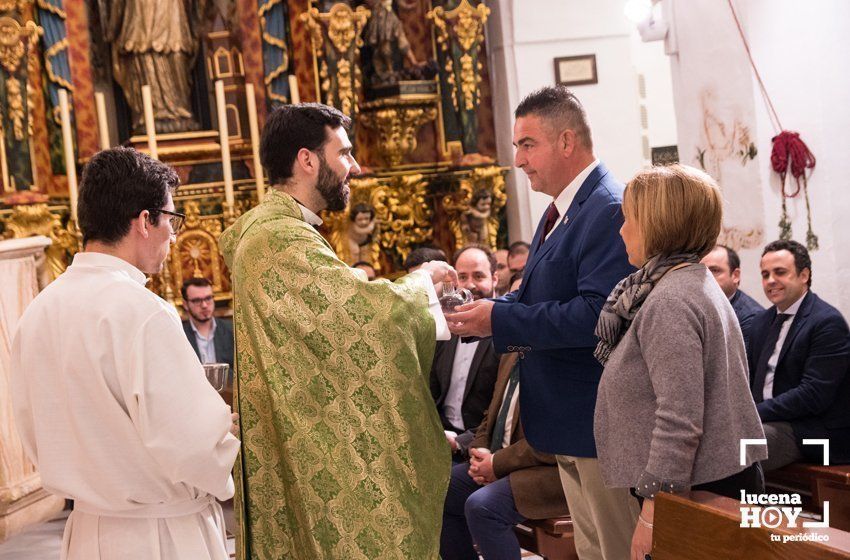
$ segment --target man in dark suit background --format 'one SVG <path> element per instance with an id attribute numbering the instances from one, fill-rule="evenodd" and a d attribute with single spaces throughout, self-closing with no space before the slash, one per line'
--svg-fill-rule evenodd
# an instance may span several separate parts
<path id="1" fill-rule="evenodd" d="M 753 321 L 748 356 L 753 396 L 763 423 L 768 445 L 768 459 L 762 464 L 765 471 L 773 470 L 802 459 L 820 463 L 823 458 L 823 447 L 819 445 L 802 445 L 803 438 L 830 439 L 830 463 L 850 463 L 850 336 L 847 323 L 839 311 L 822 300 L 811 291 L 812 272 L 810 255 L 805 247 L 794 241 L 775 241 L 765 247 L 761 261 L 762 282 L 766 296 L 774 305 L 757 316 Z"/>
<path id="2" fill-rule="evenodd" d="M 703 258 L 701 262 L 707 267 L 730 302 L 738 320 L 746 344 L 749 338 L 749 334 L 753 318 L 765 309 L 760 304 L 746 293 L 739 289 L 741 272 L 739 255 L 732 249 L 724 245 L 717 245 L 710 253 Z"/>
<path id="3" fill-rule="evenodd" d="M 202 363 L 226 363 L 230 366 L 232 375 L 234 348 L 232 322 L 227 318 L 214 318 L 214 311 L 215 305 L 211 283 L 206 278 L 192 278 L 184 281 L 181 291 L 183 306 L 189 318 L 183 321 L 184 331 L 193 349 L 198 356 Z"/>
<path id="4" fill-rule="evenodd" d="M 430 378 L 431 391 L 452 450 L 454 463 L 463 462 L 464 443 L 468 443 L 480 423 L 492 397 L 498 370 L 499 358 L 489 337 L 467 342 L 461 341 L 458 336 L 453 336 L 449 341 L 437 342 Z M 469 245 L 462 248 L 456 253 L 454 266 L 457 271 L 460 287 L 468 289 L 476 300 L 493 296 L 497 281 L 495 257 L 487 246 Z"/>
<path id="5" fill-rule="evenodd" d="M 561 86 L 544 88 L 526 97 L 515 110 L 514 143 L 516 147 L 515 164 L 528 175 L 532 189 L 554 198 L 535 233 L 520 289 L 494 301 L 473 302 L 447 318 L 452 332 L 464 336 L 491 336 L 497 352 L 520 352 L 521 415 L 525 435 L 534 449 L 556 455 L 562 482 L 573 521 L 577 551 L 581 558 L 628 559 L 638 514 L 638 503 L 626 489 L 609 489 L 603 484 L 596 457 L 593 420 L 598 384 L 603 368 L 593 355 L 598 340 L 594 332 L 602 306 L 615 285 L 632 271 L 619 231 L 623 223 L 621 207 L 623 187 L 594 155 L 590 130 L 583 107 L 571 92 Z"/>
<path id="6" fill-rule="evenodd" d="M 501 355 L 498 374 L 492 400 L 481 424 L 470 438 L 468 449 L 471 455 L 470 463 L 456 464 L 453 469 L 444 507 L 440 551 L 442 560 L 479 560 L 473 544 L 485 558 L 496 560 L 502 558 L 514 560 L 520 558 L 520 547 L 513 527 L 527 519 L 543 519 L 566 516 L 568 512 L 554 456 L 535 451 L 526 440 L 521 426 L 519 403 L 518 353 Z M 514 291 L 521 280 L 515 279 L 508 291 Z"/>

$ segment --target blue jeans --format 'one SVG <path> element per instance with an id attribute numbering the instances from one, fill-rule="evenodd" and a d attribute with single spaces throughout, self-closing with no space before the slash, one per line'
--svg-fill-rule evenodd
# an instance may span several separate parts
<path id="1" fill-rule="evenodd" d="M 478 485 L 467 473 L 469 467 L 468 463 L 453 465 L 450 484 L 444 507 L 440 552 L 442 560 L 479 560 L 473 546 L 473 541 L 478 545 L 478 549 L 485 560 L 518 560 L 521 556 L 520 547 L 513 529 L 514 525 L 526 520 L 516 509 L 508 476 L 484 486 Z"/>

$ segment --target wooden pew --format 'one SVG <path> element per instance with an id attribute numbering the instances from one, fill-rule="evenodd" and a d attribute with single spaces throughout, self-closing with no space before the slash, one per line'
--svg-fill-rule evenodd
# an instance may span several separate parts
<path id="1" fill-rule="evenodd" d="M 652 560 L 708 560 L 745 558 L 750 560 L 850 560 L 850 533 L 831 528 L 818 529 L 802 528 L 740 528 L 741 517 L 739 501 L 705 492 L 694 492 L 690 499 L 664 493 L 658 493 L 655 504 Z M 790 542 L 772 542 L 770 535 L 795 535 L 800 533 L 827 535 L 829 542 L 794 541 Z"/>
<path id="2" fill-rule="evenodd" d="M 527 520 L 515 527 L 515 532 L 522 548 L 543 557 L 547 560 L 578 560 L 575 546 L 573 528 L 571 518 L 566 517 L 538 520 Z"/>
<path id="3" fill-rule="evenodd" d="M 784 491 L 791 490 L 811 497 L 811 506 L 819 512 L 823 513 L 823 503 L 826 499 L 830 504 L 830 523 L 831 527 L 850 532 L 850 465 L 828 466 L 812 464 L 796 463 L 766 474 L 766 485 L 773 491 Z"/>

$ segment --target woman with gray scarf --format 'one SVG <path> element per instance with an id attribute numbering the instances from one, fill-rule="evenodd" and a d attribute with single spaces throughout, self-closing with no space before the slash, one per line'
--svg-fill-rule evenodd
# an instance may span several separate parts
<path id="1" fill-rule="evenodd" d="M 643 170 L 625 188 L 623 207 L 625 221 L 621 231 L 630 262 L 639 269 L 621 281 L 614 289 L 603 307 L 596 331 L 600 341 L 595 355 L 605 367 L 599 386 L 594 427 L 601 472 L 607 486 L 631 488 L 643 505 L 632 540 L 631 560 L 642 560 L 650 552 L 655 494 L 660 491 L 686 494 L 692 490 L 706 490 L 738 499 L 741 490 L 763 492 L 763 478 L 758 462 L 766 457 L 766 448 L 748 446 L 743 466 L 740 460 L 740 440 L 765 437 L 749 390 L 746 355 L 741 331 L 730 303 L 700 260 L 715 244 L 721 228 L 722 198 L 718 186 L 705 172 L 679 165 Z"/>

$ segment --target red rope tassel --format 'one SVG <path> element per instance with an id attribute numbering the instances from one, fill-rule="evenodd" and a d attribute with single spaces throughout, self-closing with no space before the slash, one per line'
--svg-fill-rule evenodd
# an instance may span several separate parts
<path id="1" fill-rule="evenodd" d="M 773 170 L 779 174 L 782 182 L 782 197 L 794 197 L 798 195 L 801 189 L 800 179 L 804 177 L 807 170 L 813 169 L 816 163 L 815 157 L 797 133 L 784 130 L 772 139 L 773 146 L 771 156 L 771 163 Z M 796 182 L 796 190 L 790 194 L 786 193 L 785 186 L 785 179 L 789 169 Z"/>

